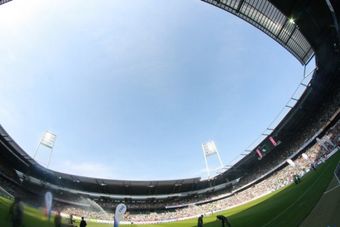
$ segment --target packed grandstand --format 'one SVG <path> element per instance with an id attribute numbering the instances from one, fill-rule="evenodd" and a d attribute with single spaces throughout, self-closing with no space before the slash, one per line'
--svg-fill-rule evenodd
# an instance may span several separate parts
<path id="1" fill-rule="evenodd" d="M 316 122 L 309 125 L 295 142 L 284 148 L 279 150 L 277 155 L 274 156 L 265 163 L 261 163 L 261 166 L 255 169 L 228 187 L 219 191 L 192 195 L 187 198 L 159 199 L 121 199 L 107 198 L 104 196 L 98 197 L 85 192 L 80 195 L 67 188 L 53 190 L 56 202 L 54 209 L 62 211 L 66 217 L 70 214 L 80 217 L 83 216 L 93 219 L 110 222 L 113 216 L 113 210 L 118 203 L 123 202 L 128 206 L 129 210 L 125 218 L 126 222 L 137 223 L 152 223 L 176 221 L 189 218 L 196 217 L 202 214 L 210 214 L 236 206 L 250 201 L 274 191 L 278 190 L 293 182 L 293 177 L 296 175 L 302 176 L 327 159 L 327 157 L 337 151 L 337 148 L 340 144 L 340 109 L 335 107 L 340 105 L 340 99 L 338 94 L 325 108 Z M 47 190 L 51 190 L 47 181 L 40 180 L 21 173 L 10 168 L 5 163 L 1 163 L 1 186 L 4 194 L 5 191 L 12 195 L 19 195 L 23 198 L 31 198 L 30 203 L 38 207 L 42 204 L 41 199 L 36 202 L 35 196 L 37 197 L 42 194 Z M 322 144 L 317 143 L 317 138 L 325 138 L 329 139 L 330 143 Z M 287 158 L 292 159 L 296 165 L 295 168 L 286 162 Z M 106 210 L 104 212 L 97 208 L 95 204 L 98 204 Z M 302 156 L 302 154 L 306 154 L 308 158 Z"/>
<path id="2" fill-rule="evenodd" d="M 330 36 L 327 29 L 315 34 L 306 20 L 300 22 L 300 29 L 315 47 L 317 66 L 312 79 L 301 97 L 296 104 L 270 135 L 260 143 L 257 148 L 265 146 L 271 136 L 280 142 L 274 146 L 263 157 L 259 157 L 256 148 L 231 167 L 218 175 L 208 179 L 195 178 L 166 181 L 130 181 L 92 178 L 79 176 L 53 171 L 40 165 L 27 154 L 0 125 L 0 195 L 7 198 L 19 197 L 32 206 L 38 208 L 42 207 L 43 201 L 42 195 L 47 191 L 51 191 L 54 196 L 54 212 L 61 211 L 64 217 L 72 215 L 76 218 L 84 216 L 95 221 L 112 223 L 116 206 L 120 203 L 125 203 L 128 209 L 124 219 L 126 223 L 151 223 L 170 222 L 193 218 L 202 215 L 210 215 L 246 203 L 275 191 L 281 190 L 289 184 L 293 184 L 296 177 L 301 177 L 311 171 L 317 171 L 318 165 L 324 162 L 339 150 L 340 142 L 340 97 L 339 74 L 339 50 L 333 45 L 335 36 Z M 310 60 L 311 54 L 308 50 L 300 56 L 295 52 L 294 56 L 302 63 L 306 63 L 306 59 Z M 285 13 L 291 5 L 277 1 L 270 1 Z M 221 8 L 228 1 L 206 1 Z M 319 12 L 316 5 L 310 5 L 310 9 Z M 287 47 L 292 52 L 297 51 L 291 47 Z M 329 55 L 333 56 L 329 62 Z M 291 160 L 293 164 L 286 161 Z"/>

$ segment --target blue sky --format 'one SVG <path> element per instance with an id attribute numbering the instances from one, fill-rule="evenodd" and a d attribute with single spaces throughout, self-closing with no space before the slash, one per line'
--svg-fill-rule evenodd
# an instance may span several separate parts
<path id="1" fill-rule="evenodd" d="M 0 122 L 10 134 L 31 156 L 45 130 L 49 130 L 57 134 L 57 140 L 50 168 L 55 170 L 89 176 L 120 179 L 169 179 L 206 176 L 201 144 L 211 139 L 215 141 L 225 164 L 230 163 L 258 137 L 283 107 L 302 78 L 303 69 L 299 62 L 277 43 L 245 22 L 223 11 L 197 0 L 180 0 L 164 1 L 150 0 L 128 1 L 119 0 L 111 1 L 101 0 L 91 1 L 31 0 L 16 0 L 0 7 L 0 104 Z M 42 164 L 46 163 L 47 152 L 42 149 L 37 158 Z M 216 167 L 217 161 L 212 159 L 208 163 Z"/>

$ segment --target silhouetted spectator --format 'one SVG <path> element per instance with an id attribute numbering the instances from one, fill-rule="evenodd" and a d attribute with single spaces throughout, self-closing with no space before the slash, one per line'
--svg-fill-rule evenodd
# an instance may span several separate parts
<path id="1" fill-rule="evenodd" d="M 86 227 L 87 225 L 86 220 L 85 222 L 84 217 L 82 217 L 82 219 L 80 223 L 80 227 Z"/>
<path id="2" fill-rule="evenodd" d="M 295 184 L 299 184 L 301 181 L 301 179 L 299 175 L 297 174 L 296 173 L 293 177 L 294 181 Z"/>
<path id="3" fill-rule="evenodd" d="M 19 197 L 16 197 L 15 200 L 11 206 L 9 212 L 9 214 L 12 224 L 13 227 L 22 227 L 23 223 L 23 206 Z"/>
<path id="4" fill-rule="evenodd" d="M 73 214 L 70 214 L 69 221 L 70 226 L 73 226 L 74 221 L 73 220 Z"/>
<path id="5" fill-rule="evenodd" d="M 200 217 L 199 215 L 197 227 L 203 227 L 203 215 L 201 215 Z"/>
<path id="6" fill-rule="evenodd" d="M 316 164 L 314 162 L 311 164 L 311 168 L 315 171 L 316 171 Z"/>
<path id="7" fill-rule="evenodd" d="M 217 218 L 217 219 L 221 220 L 222 226 L 223 227 L 225 227 L 227 225 L 229 227 L 231 227 L 231 225 L 227 217 L 226 217 L 222 215 L 218 215 Z"/>
<path id="8" fill-rule="evenodd" d="M 55 227 L 61 227 L 61 223 L 62 219 L 60 213 L 60 211 L 58 211 L 56 217 L 55 215 L 54 221 Z"/>

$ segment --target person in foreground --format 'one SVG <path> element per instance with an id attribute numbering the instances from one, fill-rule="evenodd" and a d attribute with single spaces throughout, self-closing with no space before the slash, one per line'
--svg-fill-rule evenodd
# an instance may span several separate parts
<path id="1" fill-rule="evenodd" d="M 197 227 L 203 227 L 203 215 L 200 215 L 198 219 L 198 222 Z"/>
<path id="2" fill-rule="evenodd" d="M 60 213 L 60 211 L 58 211 L 55 217 L 54 221 L 55 227 L 61 227 L 61 223 L 62 219 Z"/>
<path id="3" fill-rule="evenodd" d="M 9 210 L 9 217 L 12 223 L 12 226 L 15 227 L 22 227 L 23 225 L 23 206 L 19 197 L 16 197 L 15 200 L 11 206 Z"/>
<path id="4" fill-rule="evenodd" d="M 84 217 L 82 217 L 82 219 L 80 223 L 80 227 L 86 227 L 87 225 L 86 220 L 85 222 Z"/>
<path id="5" fill-rule="evenodd" d="M 222 225 L 222 227 L 227 227 L 225 226 L 231 227 L 231 225 L 227 217 L 226 217 L 222 215 L 218 215 L 217 218 L 217 219 L 221 221 Z"/>

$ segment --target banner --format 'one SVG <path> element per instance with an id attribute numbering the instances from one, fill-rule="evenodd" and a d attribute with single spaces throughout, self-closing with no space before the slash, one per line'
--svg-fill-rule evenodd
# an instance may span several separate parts
<path id="1" fill-rule="evenodd" d="M 269 139 L 273 146 L 277 146 L 278 144 L 277 143 L 271 135 L 269 138 Z"/>
<path id="2" fill-rule="evenodd" d="M 49 222 L 51 217 L 52 206 L 53 196 L 51 192 L 46 192 L 45 195 L 45 204 L 46 210 L 48 217 Z"/>
<path id="3" fill-rule="evenodd" d="M 256 151 L 258 158 L 258 160 L 261 160 L 263 156 L 260 150 L 257 148 Z"/>
<path id="4" fill-rule="evenodd" d="M 121 220 L 123 220 L 124 215 L 127 209 L 126 205 L 121 203 L 122 204 L 118 204 L 118 206 L 116 208 L 114 218 L 114 227 L 118 227 Z"/>
<path id="5" fill-rule="evenodd" d="M 302 156 L 305 160 L 309 160 L 308 156 L 304 153 L 303 152 Z"/>
<path id="6" fill-rule="evenodd" d="M 295 167 L 296 165 L 291 159 L 287 159 L 287 162 L 290 166 Z"/>

